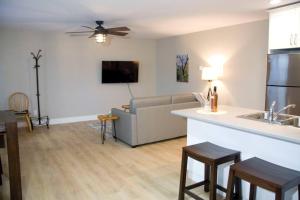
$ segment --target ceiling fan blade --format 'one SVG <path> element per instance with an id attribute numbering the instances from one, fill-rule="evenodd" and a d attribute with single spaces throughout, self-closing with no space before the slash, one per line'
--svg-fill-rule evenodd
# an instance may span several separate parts
<path id="1" fill-rule="evenodd" d="M 66 32 L 67 34 L 71 34 L 84 33 L 90 33 L 95 31 L 78 31 L 76 32 Z"/>
<path id="2" fill-rule="evenodd" d="M 71 34 L 68 36 L 73 37 L 87 37 L 91 34 L 85 33 L 81 33 L 83 34 Z"/>
<path id="3" fill-rule="evenodd" d="M 94 32 L 91 36 L 87 37 L 90 38 L 94 37 L 98 34 Z"/>
<path id="4" fill-rule="evenodd" d="M 83 26 L 81 27 L 87 28 L 92 30 L 96 30 L 97 29 L 87 26 Z"/>
<path id="5" fill-rule="evenodd" d="M 121 32 L 108 32 L 108 34 L 112 35 L 121 36 L 125 36 L 129 33 Z"/>
<path id="6" fill-rule="evenodd" d="M 113 28 L 108 28 L 105 30 L 110 31 L 129 31 L 131 30 L 127 27 L 115 27 Z"/>

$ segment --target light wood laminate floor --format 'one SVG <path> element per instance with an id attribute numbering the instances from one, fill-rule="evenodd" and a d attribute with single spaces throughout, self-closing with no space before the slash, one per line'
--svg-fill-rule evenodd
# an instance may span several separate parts
<path id="1" fill-rule="evenodd" d="M 88 126 L 90 122 L 68 124 L 51 126 L 49 130 L 45 128 L 36 128 L 33 133 L 29 133 L 22 129 L 19 134 L 23 197 L 23 199 L 30 200 L 51 200 L 55 199 L 74 200 L 124 200 L 169 200 L 178 198 L 178 192 L 180 171 L 181 149 L 186 143 L 186 138 L 182 138 L 143 146 L 135 148 L 131 148 L 121 142 L 115 142 L 112 138 L 108 138 L 103 146 L 100 141 L 100 136 L 98 132 Z M 4 173 L 4 185 L 0 187 L 0 199 L 9 199 L 9 187 L 7 179 L 8 170 L 7 166 L 5 150 L 1 150 L 1 155 L 3 159 Z M 207 200 L 207 194 L 203 194 Z M 198 190 L 202 193 L 202 188 Z"/>

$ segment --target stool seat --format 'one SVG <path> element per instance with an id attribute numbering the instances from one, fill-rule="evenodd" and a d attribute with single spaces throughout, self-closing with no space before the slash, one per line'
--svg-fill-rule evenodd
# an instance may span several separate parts
<path id="1" fill-rule="evenodd" d="M 232 199 L 231 196 L 231 187 L 234 185 L 230 182 L 235 178 L 239 178 L 246 181 L 250 183 L 250 195 L 249 199 L 251 200 L 255 199 L 256 191 L 257 186 L 268 190 L 276 193 L 276 199 L 284 199 L 284 192 L 296 186 L 300 184 L 300 172 L 287 168 L 274 164 L 256 157 L 254 157 L 235 164 L 231 166 L 230 171 L 230 175 L 228 183 L 228 190 L 226 199 L 228 200 Z M 300 193 L 299 196 L 300 199 Z"/>
<path id="2" fill-rule="evenodd" d="M 219 164 L 227 162 L 233 160 L 236 156 L 240 154 L 240 152 L 238 151 L 222 147 L 209 142 L 203 142 L 205 143 L 201 143 L 184 147 L 184 149 L 189 155 L 189 156 L 197 158 L 195 159 L 199 159 L 203 162 L 207 163 L 208 164 L 214 163 Z"/>
<path id="3" fill-rule="evenodd" d="M 195 199 L 200 200 L 204 200 L 198 196 L 194 193 L 190 191 L 195 188 L 204 185 L 204 192 L 210 192 L 209 200 L 216 200 L 216 191 L 217 189 L 221 191 L 226 193 L 227 189 L 217 184 L 217 171 L 218 166 L 224 163 L 230 162 L 234 162 L 236 163 L 240 161 L 240 152 L 222 147 L 209 142 L 201 143 L 184 147 L 183 148 L 182 153 L 181 174 L 179 192 L 179 200 L 183 200 L 185 194 L 186 194 Z M 204 164 L 204 180 L 200 182 L 192 184 L 193 185 L 186 186 L 186 177 L 187 163 L 188 157 L 192 158 Z M 235 182 L 235 187 L 236 191 L 235 196 L 239 198 L 240 190 L 240 182 L 237 178 Z"/>
<path id="4" fill-rule="evenodd" d="M 254 184 L 253 179 L 258 179 L 254 181 L 257 182 L 265 183 L 264 186 L 267 189 L 271 189 L 268 187 L 271 187 L 277 189 L 284 187 L 286 188 L 286 187 L 290 188 L 290 186 L 294 186 L 298 183 L 300 182 L 300 172 L 280 166 L 266 161 L 256 157 L 243 161 L 233 165 L 232 167 L 236 172 L 240 174 L 241 178 L 245 180 L 250 179 L 247 177 L 251 177 L 251 179 Z"/>

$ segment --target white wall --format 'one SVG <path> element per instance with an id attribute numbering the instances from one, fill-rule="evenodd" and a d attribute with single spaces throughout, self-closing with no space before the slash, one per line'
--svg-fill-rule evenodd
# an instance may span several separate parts
<path id="1" fill-rule="evenodd" d="M 163 94 L 178 93 L 191 91 L 203 91 L 207 92 L 208 83 L 201 80 L 201 73 L 198 68 L 200 66 L 208 66 L 208 61 L 209 57 L 218 54 L 223 55 L 226 59 L 224 66 L 224 73 L 217 85 L 219 85 L 220 101 L 224 104 L 247 107 L 251 108 L 264 109 L 266 76 L 267 49 L 268 33 L 268 21 L 260 21 L 238 25 L 190 34 L 158 40 L 157 47 L 157 94 Z M 189 54 L 190 60 L 189 69 L 190 79 L 188 83 L 176 83 L 176 54 Z"/>
<path id="2" fill-rule="evenodd" d="M 91 115 L 99 113 L 107 113 L 111 107 L 118 106 L 129 103 L 130 96 L 126 84 L 101 84 L 101 60 L 137 60 L 140 62 L 139 83 L 131 84 L 132 90 L 135 96 L 140 96 L 155 95 L 156 83 L 155 75 L 156 63 L 156 41 L 152 40 L 126 39 L 120 39 L 114 38 L 109 45 L 105 45 L 97 44 L 94 39 L 89 39 L 86 37 L 71 37 L 63 33 L 51 32 L 32 31 L 2 27 L 0 29 L 0 109 L 6 109 L 8 104 L 7 99 L 10 94 L 17 91 L 25 92 L 30 98 L 32 110 L 36 110 L 36 95 L 35 76 L 33 68 L 34 62 L 30 54 L 31 51 L 35 52 L 39 49 L 43 49 L 40 65 L 40 89 L 43 113 L 47 113 L 52 118 L 59 118 L 77 116 Z"/>
<path id="3" fill-rule="evenodd" d="M 34 31 L 0 27 L 0 109 L 7 109 L 7 96 L 16 91 L 26 92 L 29 96 L 31 101 L 32 110 L 36 110 L 35 83 L 35 76 L 33 68 L 34 62 L 30 54 L 31 51 L 43 50 L 41 62 L 40 75 L 42 111 L 52 118 L 92 115 L 99 113 L 107 113 L 112 107 L 128 103 L 130 97 L 126 84 L 101 84 L 101 59 L 124 60 L 140 60 L 140 82 L 131 86 L 135 96 L 146 96 L 158 94 L 184 93 L 194 91 L 207 91 L 207 82 L 201 80 L 201 73 L 198 69 L 199 66 L 207 66 L 207 60 L 211 55 L 222 54 L 227 60 L 224 66 L 224 75 L 218 83 L 221 103 L 260 109 L 264 108 L 268 27 L 267 20 L 211 30 L 158 40 L 128 39 L 120 39 L 114 38 L 109 45 L 99 45 L 94 40 L 83 37 L 71 37 L 63 33 Z M 189 83 L 176 83 L 176 54 L 182 54 L 188 52 L 190 59 L 190 78 Z"/>

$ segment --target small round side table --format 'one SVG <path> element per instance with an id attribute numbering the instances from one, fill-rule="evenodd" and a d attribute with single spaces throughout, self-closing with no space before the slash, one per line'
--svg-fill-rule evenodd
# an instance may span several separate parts
<path id="1" fill-rule="evenodd" d="M 119 119 L 119 117 L 115 115 L 98 115 L 97 117 L 101 124 L 101 136 L 102 144 L 104 144 L 106 131 L 106 122 L 108 121 L 112 121 L 112 123 L 114 131 L 114 137 L 116 142 L 117 140 L 117 134 L 115 126 L 115 121 Z"/>

